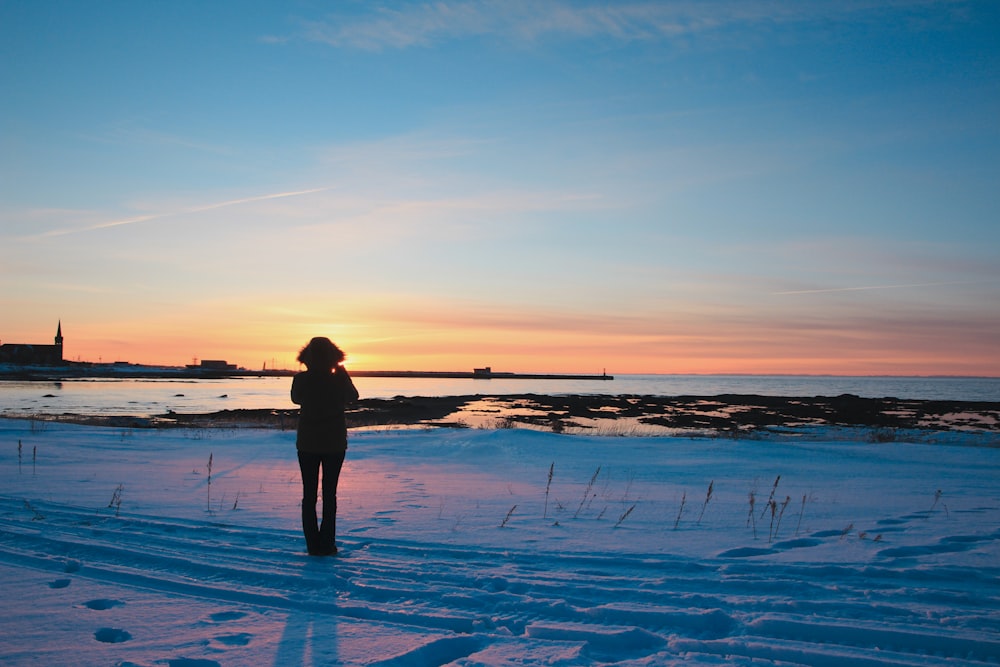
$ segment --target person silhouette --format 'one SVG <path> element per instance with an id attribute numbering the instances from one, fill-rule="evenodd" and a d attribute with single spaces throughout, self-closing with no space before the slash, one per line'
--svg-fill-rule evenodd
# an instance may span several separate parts
<path id="1" fill-rule="evenodd" d="M 291 387 L 291 401 L 300 406 L 296 440 L 296 446 L 303 484 L 302 525 L 309 555 L 323 556 L 337 554 L 336 535 L 337 487 L 347 448 L 346 405 L 358 399 L 359 394 L 342 363 L 346 355 L 326 337 L 315 337 L 299 352 L 298 361 L 306 366 L 306 370 L 295 375 Z M 322 519 L 317 527 L 317 508 L 320 474 L 321 468 L 323 498 Z"/>

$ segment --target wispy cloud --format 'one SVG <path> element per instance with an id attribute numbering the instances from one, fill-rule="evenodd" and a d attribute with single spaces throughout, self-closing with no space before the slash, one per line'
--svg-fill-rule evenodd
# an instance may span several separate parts
<path id="1" fill-rule="evenodd" d="M 328 187 L 268 194 L 224 201 L 173 211 L 138 216 L 93 224 L 84 227 L 52 230 L 35 235 L 42 238 L 63 236 L 112 228 L 208 211 L 244 204 L 262 201 L 307 195 L 328 190 Z"/>
<path id="2" fill-rule="evenodd" d="M 338 47 L 377 51 L 427 46 L 441 40 L 483 36 L 493 36 L 530 43 L 548 37 L 592 38 L 601 37 L 627 41 L 683 37 L 719 31 L 739 26 L 783 24 L 884 17 L 886 11 L 919 9 L 954 5 L 950 0 L 846 0 L 839 2 L 802 2 L 783 0 L 751 1 L 745 0 L 608 3 L 536 2 L 532 0 L 474 0 L 462 2 L 430 2 L 410 5 L 400 9 L 382 6 L 365 15 L 334 15 L 325 20 L 306 23 L 305 38 Z"/>
<path id="3" fill-rule="evenodd" d="M 775 292 L 771 293 L 776 296 L 787 295 L 816 294 L 862 291 L 883 290 L 914 288 L 965 285 L 981 284 L 983 281 L 952 281 L 950 282 L 916 283 L 908 284 L 874 285 L 866 286 L 844 287 L 815 289 L 793 290 Z"/>
<path id="4" fill-rule="evenodd" d="M 546 36 L 565 36 L 586 37 L 610 35 L 620 39 L 641 39 L 664 34 L 676 34 L 705 28 L 703 20 L 677 11 L 666 13 L 655 5 L 576 6 L 560 2 L 541 3 L 514 1 L 479 0 L 471 2 L 442 2 L 419 4 L 400 9 L 381 7 L 371 14 L 354 17 L 339 16 L 307 24 L 306 38 L 333 46 L 367 50 L 402 49 L 417 46 L 428 46 L 440 40 L 491 35 L 521 41 L 533 41 Z"/>

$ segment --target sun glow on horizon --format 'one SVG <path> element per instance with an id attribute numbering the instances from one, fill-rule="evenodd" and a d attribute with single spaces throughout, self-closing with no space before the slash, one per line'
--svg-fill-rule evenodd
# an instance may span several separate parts
<path id="1" fill-rule="evenodd" d="M 157 326 L 147 329 L 132 323 L 113 339 L 106 339 L 104 326 L 76 322 L 64 322 L 66 360 L 110 363 L 116 360 L 147 365 L 179 366 L 205 359 L 220 359 L 250 370 L 273 369 L 298 370 L 298 350 L 314 335 L 327 335 L 347 352 L 346 367 L 358 370 L 465 371 L 487 366 L 499 371 L 531 373 L 638 374 L 947 375 L 1000 376 L 1000 362 L 956 354 L 944 356 L 930 340 L 925 348 L 903 348 L 890 339 L 847 345 L 833 337 L 824 345 L 831 353 L 820 357 L 814 353 L 820 337 L 802 341 L 794 328 L 773 328 L 768 334 L 734 339 L 723 336 L 649 336 L 596 334 L 584 332 L 479 327 L 466 329 L 411 328 L 399 336 L 368 337 L 381 329 L 375 321 L 363 327 L 284 326 L 277 323 L 261 328 L 264 332 L 242 332 L 238 324 L 217 329 L 177 326 L 167 333 Z M 398 322 L 386 322 L 383 330 L 399 329 Z"/>

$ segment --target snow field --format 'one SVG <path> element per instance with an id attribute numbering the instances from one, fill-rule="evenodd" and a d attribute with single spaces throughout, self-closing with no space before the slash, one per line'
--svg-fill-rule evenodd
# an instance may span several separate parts
<path id="1" fill-rule="evenodd" d="M 292 433 L 269 431 L 133 431 L 0 419 L 0 590 L 10 603 L 0 614 L 0 663 L 15 665 L 389 665 L 681 665 L 915 665 L 1000 663 L 1000 449 L 960 444 L 869 443 L 829 438 L 742 441 L 672 438 L 602 438 L 510 430 L 389 431 L 353 435 L 339 495 L 339 557 L 318 559 L 305 555 L 298 524 L 300 487 Z"/>

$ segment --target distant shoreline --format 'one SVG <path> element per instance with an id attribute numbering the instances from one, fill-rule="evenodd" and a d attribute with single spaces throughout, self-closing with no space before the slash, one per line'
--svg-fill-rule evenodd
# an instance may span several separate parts
<path id="1" fill-rule="evenodd" d="M 222 369 L 182 366 L 161 366 L 125 363 L 105 364 L 89 362 L 67 362 L 62 366 L 0 364 L 0 380 L 49 381 L 68 379 L 209 379 L 272 377 L 291 377 L 302 370 L 280 369 L 249 370 L 244 368 Z M 527 373 L 496 371 L 485 372 L 466 371 L 349 370 L 353 377 L 415 378 L 440 379 L 558 379 L 612 381 L 616 376 L 603 373 Z M 905 379 L 1000 380 L 1000 376 L 941 374 L 898 375 L 881 373 L 869 374 L 788 373 L 731 373 L 626 373 L 625 377 L 641 376 L 670 378 L 677 377 L 720 378 L 822 378 Z"/>
<path id="2" fill-rule="evenodd" d="M 300 372 L 296 370 L 274 370 L 220 369 L 208 367 L 171 367 L 124 364 L 73 364 L 65 366 L 20 366 L 10 365 L 0 368 L 0 379 L 7 379 L 31 381 L 46 381 L 83 378 L 112 379 L 216 379 L 250 377 L 288 377 Z M 472 371 L 441 371 L 351 370 L 351 375 L 357 377 L 410 378 L 476 379 L 581 380 L 612 381 L 615 376 L 604 374 L 586 374 L 524 373 L 493 371 L 489 369 L 476 369 Z"/>
<path id="3" fill-rule="evenodd" d="M 355 377 L 423 378 L 470 379 L 500 379 L 563 380 L 586 380 L 609 381 L 614 380 L 614 376 L 605 374 L 540 374 L 509 372 L 497 372 L 482 370 L 477 370 L 472 372 L 450 371 L 375 371 L 353 370 L 349 373 Z"/>

